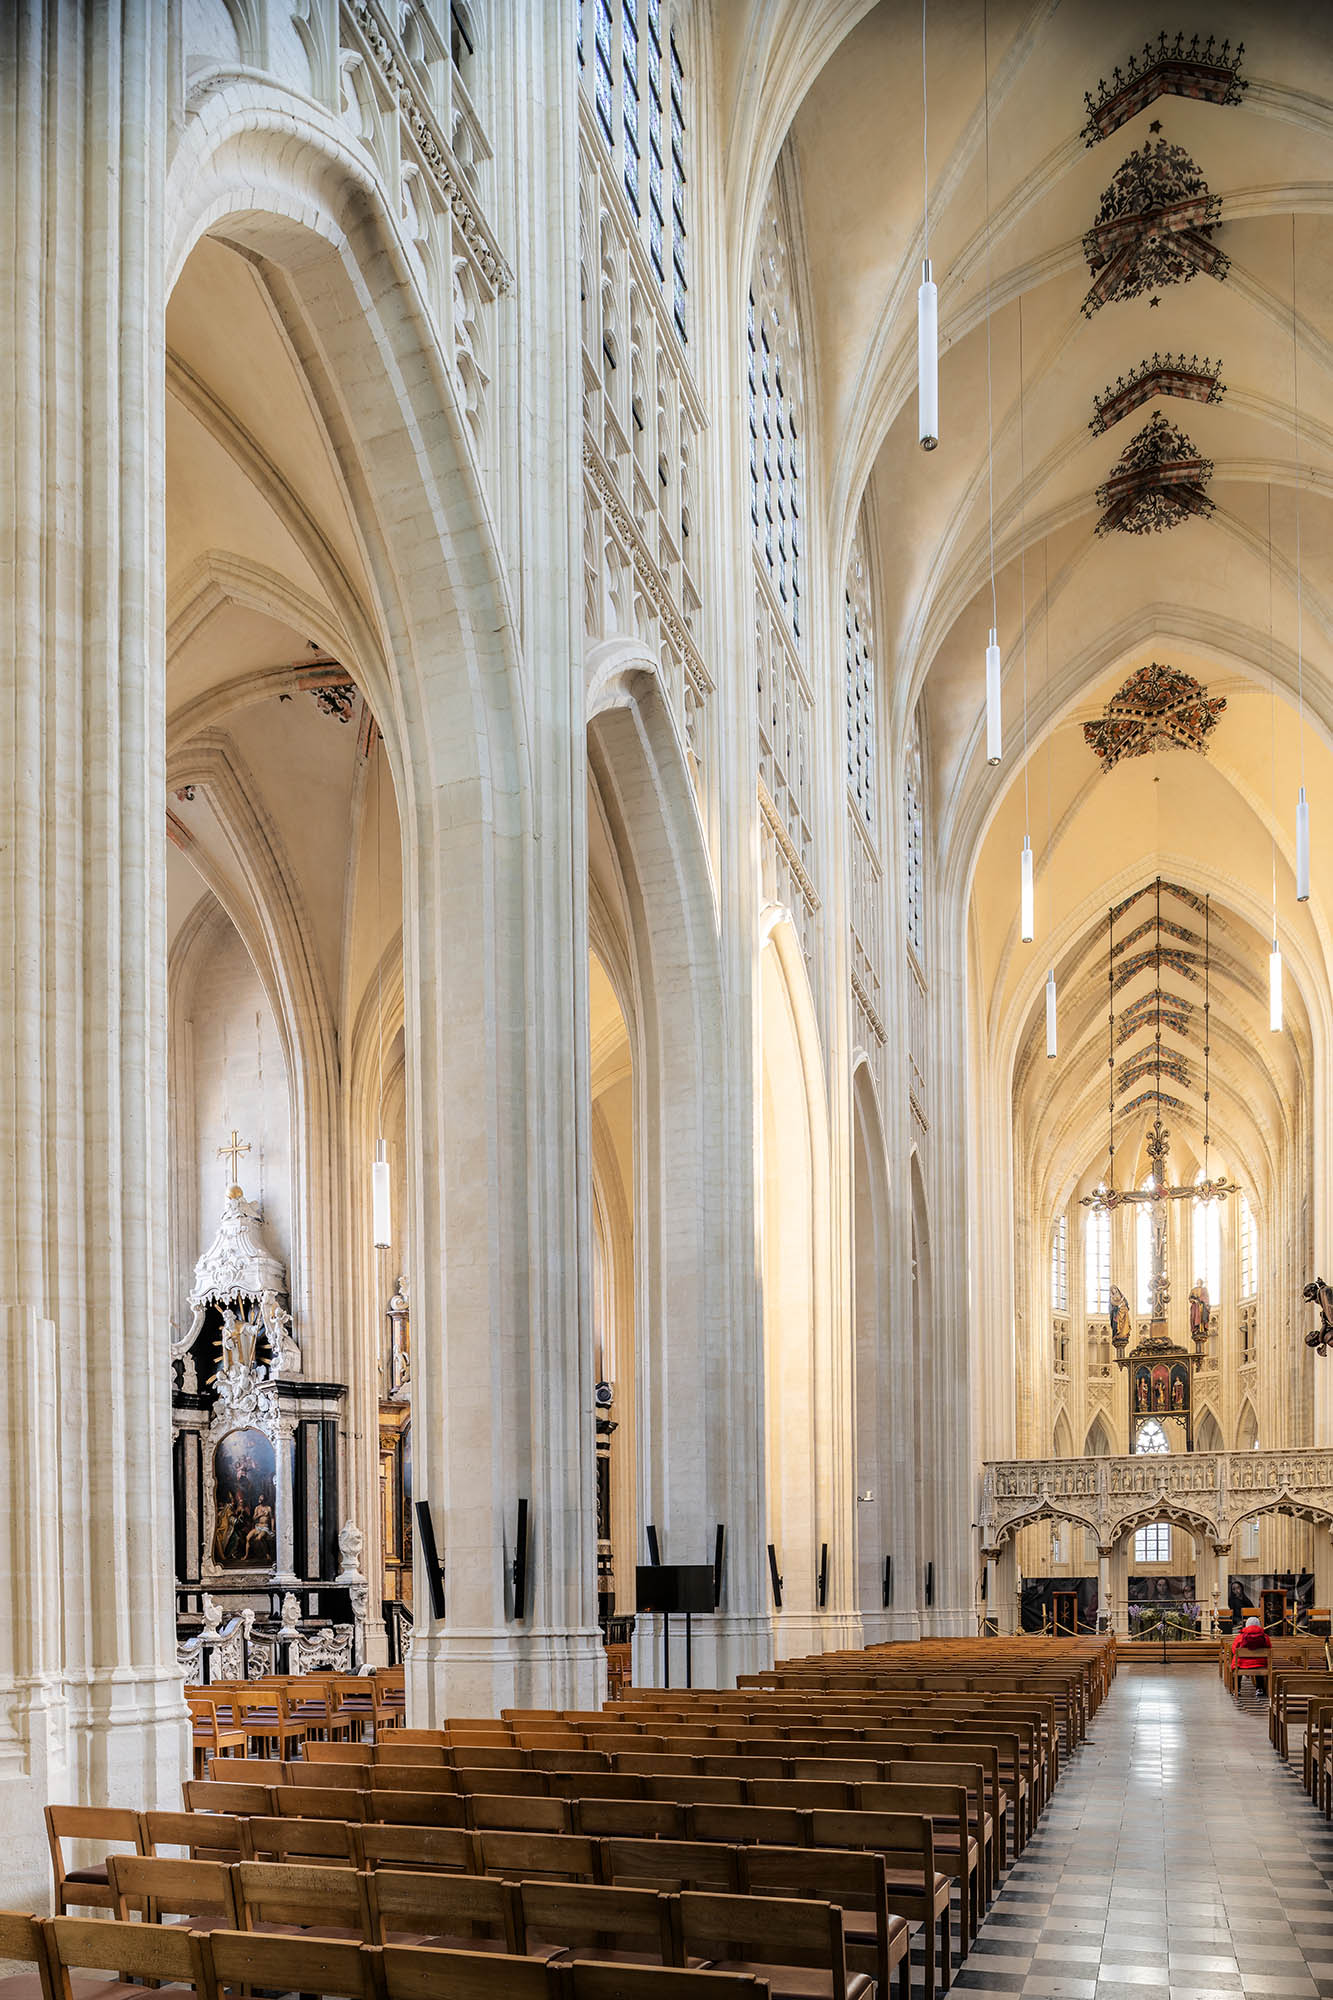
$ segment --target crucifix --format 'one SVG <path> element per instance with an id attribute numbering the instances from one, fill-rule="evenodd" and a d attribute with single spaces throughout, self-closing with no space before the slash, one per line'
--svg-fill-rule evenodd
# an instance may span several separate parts
<path id="1" fill-rule="evenodd" d="M 1169 1129 L 1163 1125 L 1161 1083 L 1163 1009 L 1162 968 L 1161 879 L 1156 884 L 1155 1007 L 1155 1117 L 1146 1145 L 1149 1162 L 1148 1184 L 1142 1189 L 1117 1189 L 1113 1182 L 1115 1089 L 1115 993 L 1114 912 L 1111 917 L 1109 967 L 1111 1002 L 1110 1171 L 1107 1182 L 1079 1203 L 1095 1212 L 1112 1211 L 1123 1205 L 1151 1205 L 1150 1339 L 1163 1340 L 1170 1296 L 1166 1254 L 1168 1203 L 1179 1200 L 1226 1200 L 1238 1187 L 1226 1174 L 1208 1174 L 1210 1079 L 1210 904 L 1205 901 L 1204 1002 L 1204 1179 L 1190 1186 L 1171 1185 L 1169 1170 Z M 1110 1313 L 1115 1360 L 1121 1368 L 1129 1366 L 1130 1313 L 1123 1294 L 1113 1285 Z M 1202 1286 L 1191 1294 L 1191 1335 L 1196 1347 L 1190 1358 L 1196 1371 L 1203 1364 L 1211 1307 Z"/>
<path id="2" fill-rule="evenodd" d="M 230 1161 L 230 1183 L 228 1191 L 229 1198 L 237 1198 L 243 1194 L 237 1178 L 239 1157 L 250 1153 L 252 1149 L 249 1142 L 240 1142 L 237 1131 L 233 1127 L 229 1143 L 217 1149 L 217 1158 L 227 1157 Z"/>

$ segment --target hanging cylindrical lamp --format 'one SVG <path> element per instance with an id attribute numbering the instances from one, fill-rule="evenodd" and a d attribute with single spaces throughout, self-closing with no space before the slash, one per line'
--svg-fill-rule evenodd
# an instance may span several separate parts
<path id="1" fill-rule="evenodd" d="M 1053 965 L 1048 971 L 1045 989 L 1046 1029 L 1046 1052 L 1048 1059 L 1054 1059 L 1057 1055 L 1057 996 L 1055 975 Z"/>
<path id="2" fill-rule="evenodd" d="M 1034 896 L 1033 855 L 1029 836 L 1025 834 L 1021 856 L 1021 941 L 1026 944 L 1034 940 Z"/>
<path id="3" fill-rule="evenodd" d="M 1269 962 L 1269 996 L 1270 1028 L 1271 1032 L 1280 1032 L 1283 1027 L 1283 970 L 1280 949 L 1275 935 Z"/>
<path id="4" fill-rule="evenodd" d="M 989 631 L 989 639 L 986 651 L 986 693 L 987 761 L 992 766 L 1000 764 L 1002 753 L 1001 662 L 997 630 L 993 626 Z"/>
<path id="5" fill-rule="evenodd" d="M 919 439 L 922 450 L 933 451 L 938 445 L 938 290 L 933 280 L 931 259 L 923 260 L 923 275 L 918 294 L 918 388 Z"/>
<path id="6" fill-rule="evenodd" d="M 1310 846 L 1309 809 L 1305 786 L 1301 785 L 1298 795 L 1296 827 L 1296 901 L 1301 902 L 1308 901 L 1310 894 Z"/>
<path id="7" fill-rule="evenodd" d="M 391 1247 L 391 1214 L 389 1166 L 386 1155 L 385 1141 L 381 1137 L 377 1141 L 375 1158 L 372 1169 L 372 1208 L 374 1245 L 377 1249 Z"/>

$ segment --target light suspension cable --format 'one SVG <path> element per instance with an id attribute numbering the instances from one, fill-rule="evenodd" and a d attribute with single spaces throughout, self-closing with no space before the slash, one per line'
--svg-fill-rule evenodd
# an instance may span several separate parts
<path id="1" fill-rule="evenodd" d="M 939 428 L 938 397 L 938 290 L 933 280 L 929 246 L 928 120 L 926 38 L 928 0 L 922 0 L 922 137 L 923 159 L 923 256 L 922 279 L 918 294 L 918 398 L 919 442 L 924 451 L 933 451 L 937 448 Z"/>
<path id="2" fill-rule="evenodd" d="M 1296 902 L 1308 901 L 1310 893 L 1310 848 L 1309 809 L 1305 781 L 1304 711 L 1303 704 L 1303 609 L 1301 525 L 1300 436 L 1296 287 L 1296 217 L 1293 210 L 1291 221 L 1291 254 L 1292 276 L 1291 294 L 1295 508 L 1298 698 L 1298 717 L 1300 772 L 1296 824 Z"/>
<path id="3" fill-rule="evenodd" d="M 988 44 L 988 0 L 983 0 L 984 135 L 986 235 L 986 364 L 988 448 L 988 519 L 992 620 L 986 652 L 985 692 L 986 710 L 987 762 L 998 766 L 1002 756 L 1001 658 L 998 642 L 998 620 L 994 549 L 993 418 L 991 307 L 992 286 L 992 244 L 990 194 L 989 75 Z"/>
<path id="4" fill-rule="evenodd" d="M 1019 424 L 1020 462 L 1020 605 L 1022 648 L 1023 701 L 1023 764 L 1025 828 L 1021 859 L 1021 942 L 1031 943 L 1035 935 L 1035 909 L 1032 850 L 1030 832 L 1030 801 L 1028 755 L 1028 708 L 1027 611 L 1025 572 L 1025 460 L 1024 433 L 1024 370 L 1022 298 L 1018 302 Z"/>
<path id="5" fill-rule="evenodd" d="M 1057 991 L 1054 964 L 1048 970 L 1046 985 L 1046 1053 L 1048 1059 L 1054 1060 L 1058 1052 L 1057 1021 Z M 1043 537 L 1043 590 L 1044 682 L 1049 710 L 1050 667 L 1049 662 L 1049 576 L 1047 539 Z M 1052 872 L 1052 749 L 1051 732 L 1048 726 L 1046 767 L 1048 828 L 1046 850 L 1048 878 Z M 1053 907 L 1048 907 L 1048 923 L 1053 931 Z M 1048 906 L 1053 895 L 1053 884 L 1048 889 Z"/>

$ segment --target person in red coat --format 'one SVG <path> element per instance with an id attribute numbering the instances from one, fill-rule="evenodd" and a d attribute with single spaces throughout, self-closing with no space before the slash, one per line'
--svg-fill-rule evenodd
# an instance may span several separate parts
<path id="1" fill-rule="evenodd" d="M 1241 1665 L 1252 1666 L 1262 1662 L 1264 1671 L 1255 1675 L 1256 1692 L 1266 1696 L 1268 1685 L 1267 1667 L 1271 1648 L 1271 1641 L 1259 1618 L 1251 1614 L 1232 1641 L 1232 1670 Z"/>

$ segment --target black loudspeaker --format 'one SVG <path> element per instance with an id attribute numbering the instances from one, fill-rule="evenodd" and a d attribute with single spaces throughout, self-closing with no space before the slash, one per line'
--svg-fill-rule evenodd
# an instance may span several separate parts
<path id="1" fill-rule="evenodd" d="M 650 1523 L 646 1528 L 646 1538 L 648 1543 L 650 1563 L 654 1566 L 661 1566 L 661 1557 L 659 1543 L 656 1527 Z"/>
<path id="2" fill-rule="evenodd" d="M 767 1550 L 772 1590 L 775 1608 L 781 1609 L 782 1604 L 782 1578 L 779 1572 L 775 1546 L 770 1542 L 767 1546 Z"/>
<path id="3" fill-rule="evenodd" d="M 983 1564 L 980 1582 L 980 1595 L 983 1602 L 987 1601 L 988 1593 L 988 1565 Z"/>
<path id="4" fill-rule="evenodd" d="M 924 1602 L 927 1607 L 933 1606 L 934 1584 L 934 1568 L 933 1559 L 925 1564 L 924 1585 Z"/>
<path id="5" fill-rule="evenodd" d="M 528 1523 L 529 1503 L 527 1498 L 519 1498 L 518 1506 L 516 1541 L 512 1575 L 513 1585 L 513 1619 L 524 1620 L 527 1610 L 528 1551 Z"/>
<path id="6" fill-rule="evenodd" d="M 817 1604 L 820 1609 L 825 1608 L 827 1604 L 828 1578 L 828 1545 L 825 1541 L 821 1546 L 820 1560 L 817 1581 Z"/>
<path id="7" fill-rule="evenodd" d="M 636 1567 L 636 1610 L 641 1613 L 650 1612 L 666 1614 L 710 1612 L 714 1609 L 714 1570 L 711 1564 L 689 1565 L 648 1564 Z"/>
<path id="8" fill-rule="evenodd" d="M 884 1561 L 882 1587 L 882 1604 L 886 1608 L 893 1604 L 893 1559 L 891 1554 L 885 1554 Z"/>
<path id="9" fill-rule="evenodd" d="M 445 1581 L 444 1567 L 438 1555 L 429 1505 L 424 1501 L 416 1501 L 414 1508 L 418 1537 L 431 1598 L 433 1617 L 442 1621 L 446 1616 Z"/>
<path id="10" fill-rule="evenodd" d="M 713 1565 L 713 1607 L 716 1611 L 720 1606 L 722 1593 L 725 1538 L 725 1525 L 719 1522 L 716 1527 L 715 1546 Z"/>

